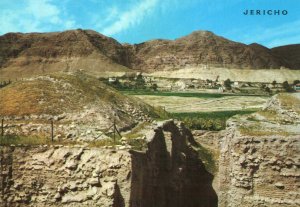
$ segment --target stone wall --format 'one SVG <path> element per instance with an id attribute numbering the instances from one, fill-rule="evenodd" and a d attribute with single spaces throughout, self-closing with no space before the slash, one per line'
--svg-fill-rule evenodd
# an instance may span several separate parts
<path id="1" fill-rule="evenodd" d="M 190 131 L 181 124 L 176 124 L 172 121 L 167 121 L 154 126 L 146 136 L 147 146 L 145 151 L 123 150 L 119 148 L 94 148 L 78 146 L 0 146 L 0 206 L 7 207 L 35 206 L 44 207 L 54 207 L 58 206 L 67 207 L 91 206 L 118 207 L 128 206 L 133 207 L 172 207 L 217 207 L 218 197 L 212 187 L 213 176 L 207 172 L 202 162 L 198 157 L 197 145 Z"/>
<path id="2" fill-rule="evenodd" d="M 104 149 L 91 149 L 78 147 L 56 146 L 20 147 L 12 147 L 0 147 L 0 154 L 1 163 L 0 170 L 1 172 L 0 183 L 1 194 L 0 199 L 0 206 L 6 207 L 21 206 L 37 206 L 41 207 L 46 206 L 114 206 L 123 206 L 128 205 L 129 197 L 131 159 L 129 153 L 125 151 L 119 151 Z"/>
<path id="3" fill-rule="evenodd" d="M 300 181 L 300 173 L 299 168 L 300 154 L 299 135 L 289 136 L 283 136 L 279 134 L 274 136 L 248 136 L 242 135 L 237 129 L 235 123 L 227 129 L 221 144 L 221 154 L 219 164 L 219 180 L 220 178 L 218 197 L 219 195 L 219 207 L 241 206 L 246 207 L 265 207 L 269 206 L 276 207 L 294 207 L 300 205 L 300 195 L 299 191 Z"/>

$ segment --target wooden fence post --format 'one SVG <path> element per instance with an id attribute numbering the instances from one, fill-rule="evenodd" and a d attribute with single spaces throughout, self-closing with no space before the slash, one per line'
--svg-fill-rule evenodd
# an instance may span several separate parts
<path id="1" fill-rule="evenodd" d="M 4 134 L 4 119 L 2 117 L 1 124 L 1 135 L 3 138 Z"/>
<path id="2" fill-rule="evenodd" d="M 51 140 L 53 143 L 54 139 L 54 123 L 52 119 L 51 121 Z"/>
<path id="3" fill-rule="evenodd" d="M 113 127 L 114 129 L 113 134 L 114 144 L 115 142 L 115 138 L 116 128 L 115 124 L 115 120 L 114 118 Z"/>

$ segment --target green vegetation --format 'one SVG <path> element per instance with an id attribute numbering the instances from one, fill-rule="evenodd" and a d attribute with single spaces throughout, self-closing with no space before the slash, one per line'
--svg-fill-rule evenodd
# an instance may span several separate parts
<path id="1" fill-rule="evenodd" d="M 143 135 L 142 130 L 146 128 L 146 127 L 150 125 L 150 123 L 146 122 L 142 122 L 144 123 L 141 123 L 131 130 L 128 134 L 127 134 L 123 136 L 127 138 L 127 144 L 129 144 L 133 149 L 137 150 L 141 150 L 145 148 L 146 146 L 146 141 L 143 139 L 142 138 Z"/>
<path id="2" fill-rule="evenodd" d="M 223 111 L 207 112 L 203 112 L 181 113 L 172 113 L 172 118 L 177 119 L 184 122 L 186 126 L 190 128 L 191 129 L 197 129 L 210 130 L 217 131 L 225 129 L 226 125 L 226 121 L 231 117 L 238 114 L 249 114 L 253 113 L 257 110 L 255 109 L 247 109 L 249 110 L 229 111 Z"/>
<path id="3" fill-rule="evenodd" d="M 293 83 L 293 85 L 296 85 L 300 83 L 300 80 L 294 80 Z"/>
<path id="4" fill-rule="evenodd" d="M 225 129 L 226 125 L 226 121 L 231 117 L 238 114 L 250 114 L 256 111 L 256 109 L 249 109 L 247 110 L 225 111 L 207 112 L 203 112 L 181 113 L 172 113 L 172 118 L 174 118 L 184 122 L 186 126 L 190 128 L 190 129 L 207 130 L 211 130 L 216 131 Z"/>
<path id="5" fill-rule="evenodd" d="M 28 137 L 22 136 L 9 135 L 5 135 L 4 137 L 0 136 L 0 145 L 16 145 L 20 144 L 29 145 L 36 145 L 47 144 L 52 141 L 43 137 L 29 136 Z"/>
<path id="6" fill-rule="evenodd" d="M 243 126 L 239 127 L 239 130 L 242 135 L 251 136 L 269 136 L 274 134 L 274 132 L 270 131 L 263 130 L 261 129 L 256 125 L 251 125 L 253 126 Z"/>
<path id="7" fill-rule="evenodd" d="M 239 130 L 242 135 L 249 136 L 255 136 L 259 137 L 264 136 L 270 136 L 275 135 L 282 136 L 286 137 L 287 136 L 293 135 L 293 133 L 291 133 L 284 131 L 279 131 L 273 130 L 269 131 L 265 129 L 267 128 L 262 128 L 259 124 L 258 122 L 257 124 L 248 126 L 243 126 L 239 127 Z"/>
<path id="8" fill-rule="evenodd" d="M 81 144 L 75 141 L 61 140 L 55 140 L 52 142 L 50 138 L 43 137 L 39 136 L 26 136 L 10 135 L 6 135 L 2 137 L 0 135 L 0 146 L 17 145 L 28 145 L 32 146 L 37 145 L 58 145 L 56 144 L 63 145 L 72 145 Z M 97 147 L 110 146 L 121 145 L 120 138 L 119 136 L 116 136 L 116 139 L 111 138 L 88 142 L 88 146 L 91 147 Z"/>
<path id="9" fill-rule="evenodd" d="M 89 146 L 88 144 L 89 147 L 94 147 L 98 148 L 106 146 L 110 146 L 121 145 L 120 139 L 119 138 L 117 139 L 103 139 L 95 141 L 89 142 L 88 141 Z"/>
<path id="10" fill-rule="evenodd" d="M 4 81 L 2 82 L 1 80 L 0 84 L 0 88 L 2 88 L 10 84 L 11 84 L 11 80 L 7 80 L 9 81 Z"/>
<path id="11" fill-rule="evenodd" d="M 164 108 L 160 107 L 153 107 L 153 112 L 154 112 L 153 116 L 152 114 L 149 115 L 157 120 L 162 120 L 169 119 L 171 116 L 171 114 L 167 112 Z"/>
<path id="12" fill-rule="evenodd" d="M 43 145 L 48 144 L 46 145 L 59 144 L 63 144 L 65 145 L 74 144 L 76 143 L 67 142 L 61 143 L 63 142 L 59 140 L 57 141 L 53 141 L 52 143 L 51 139 L 43 136 L 26 136 L 10 135 L 6 135 L 4 136 L 0 136 L 0 145 L 4 146 L 9 145 Z"/>
<path id="13" fill-rule="evenodd" d="M 231 90 L 232 89 L 231 85 L 231 81 L 232 80 L 228 79 L 224 81 L 224 85 L 227 90 Z"/>
<path id="14" fill-rule="evenodd" d="M 131 130 L 130 131 L 130 132 L 125 135 L 124 136 L 128 139 L 134 139 L 142 136 L 144 135 L 140 132 L 148 126 L 151 124 L 147 122 L 144 122 L 139 124 Z"/>
<path id="15" fill-rule="evenodd" d="M 279 94 L 278 99 L 279 97 L 282 106 L 286 109 L 293 110 L 297 112 L 298 113 L 300 113 L 300 111 L 299 107 L 300 103 L 299 99 L 293 96 L 283 93 L 281 94 Z"/>
<path id="16" fill-rule="evenodd" d="M 292 86 L 287 82 L 289 81 L 284 81 L 282 85 L 282 86 L 286 92 L 293 92 L 294 90 Z"/>
<path id="17" fill-rule="evenodd" d="M 197 147 L 197 150 L 199 158 L 200 158 L 205 166 L 205 167 L 211 174 L 215 174 L 217 171 L 217 166 L 216 162 L 214 158 L 214 154 L 207 149 L 203 147 L 203 146 L 199 144 Z"/>
<path id="18" fill-rule="evenodd" d="M 147 147 L 147 143 L 146 140 L 140 139 L 130 139 L 126 142 L 132 147 L 132 149 L 141 151 Z"/>
<path id="19" fill-rule="evenodd" d="M 156 91 L 158 87 L 156 83 L 149 85 L 147 85 L 144 77 L 142 74 L 138 74 L 140 75 L 124 78 L 114 78 L 116 79 L 111 81 L 108 79 L 98 79 L 104 82 L 106 84 L 118 90 L 141 90 L 152 91 L 150 90 Z"/>
<path id="20" fill-rule="evenodd" d="M 190 92 L 168 92 L 158 91 L 140 90 L 122 90 L 123 91 L 120 91 L 126 95 L 142 95 L 161 96 L 171 96 L 186 97 L 205 98 L 209 99 L 212 98 L 219 98 L 231 96 L 267 96 L 265 95 L 260 95 L 242 94 L 234 94 L 216 93 L 208 93 Z"/>
<path id="21" fill-rule="evenodd" d="M 271 121 L 275 121 L 278 117 L 277 116 L 277 112 L 273 110 L 260 110 L 262 111 L 258 111 L 258 114 L 262 116 Z"/>

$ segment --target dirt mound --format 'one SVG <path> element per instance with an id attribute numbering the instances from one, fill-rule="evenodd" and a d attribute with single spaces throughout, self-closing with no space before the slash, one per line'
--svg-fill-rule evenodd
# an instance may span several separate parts
<path id="1" fill-rule="evenodd" d="M 37 131 L 39 124 L 48 123 L 50 119 L 56 120 L 57 124 L 60 124 L 62 133 L 66 134 L 73 131 L 74 136 L 83 136 L 86 134 L 93 136 L 93 132 L 106 129 L 116 122 L 119 129 L 130 127 L 139 121 L 150 121 L 152 116 L 157 116 L 153 108 L 135 99 L 121 94 L 115 90 L 102 83 L 98 80 L 79 72 L 75 74 L 67 73 L 61 73 L 44 76 L 40 76 L 12 83 L 8 86 L 1 89 L 0 98 L 0 116 L 6 117 L 6 123 L 12 123 L 12 128 L 8 129 L 7 133 L 17 133 L 26 131 L 25 135 L 32 131 Z M 38 123 L 38 125 L 30 125 L 29 129 L 24 130 L 14 126 L 16 120 L 25 120 L 25 122 L 31 122 Z M 24 124 L 25 128 L 29 124 Z"/>

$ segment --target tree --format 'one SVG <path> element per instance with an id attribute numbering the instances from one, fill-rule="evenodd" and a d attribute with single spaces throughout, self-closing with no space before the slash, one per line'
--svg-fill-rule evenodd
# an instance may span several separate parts
<path id="1" fill-rule="evenodd" d="M 294 80 L 293 85 L 296 85 L 300 83 L 300 80 Z"/>
<path id="2" fill-rule="evenodd" d="M 138 76 L 137 74 L 135 87 L 139 89 L 144 89 L 145 87 L 145 81 L 142 75 L 140 73 Z"/>
<path id="3" fill-rule="evenodd" d="M 273 87 L 275 87 L 277 83 L 275 80 L 272 82 Z"/>
<path id="4" fill-rule="evenodd" d="M 292 87 L 289 85 L 288 81 L 284 81 L 282 85 L 285 91 L 288 92 L 293 92 L 294 91 Z"/>
<path id="5" fill-rule="evenodd" d="M 270 94 L 271 94 L 271 89 L 269 87 L 265 87 L 265 91 Z"/>
<path id="6" fill-rule="evenodd" d="M 231 90 L 231 81 L 232 80 L 228 79 L 224 81 L 224 85 L 227 90 Z"/>
<path id="7" fill-rule="evenodd" d="M 151 85 L 151 88 L 155 91 L 157 91 L 158 85 L 155 83 Z"/>

